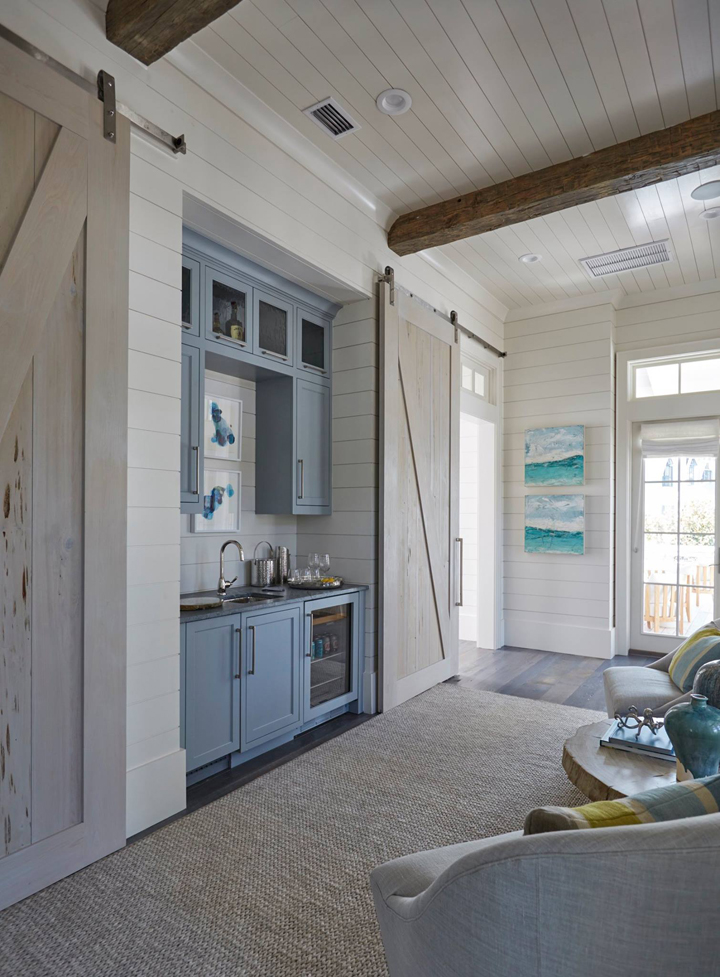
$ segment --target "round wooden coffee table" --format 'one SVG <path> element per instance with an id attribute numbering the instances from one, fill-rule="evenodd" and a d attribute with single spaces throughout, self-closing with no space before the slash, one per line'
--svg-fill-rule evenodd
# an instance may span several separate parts
<path id="1" fill-rule="evenodd" d="M 564 743 L 562 765 L 570 781 L 591 801 L 610 800 L 620 798 L 658 787 L 670 785 L 676 781 L 676 763 L 642 756 L 620 750 L 600 746 L 600 738 L 607 730 L 612 721 L 608 719 L 582 727 Z"/>

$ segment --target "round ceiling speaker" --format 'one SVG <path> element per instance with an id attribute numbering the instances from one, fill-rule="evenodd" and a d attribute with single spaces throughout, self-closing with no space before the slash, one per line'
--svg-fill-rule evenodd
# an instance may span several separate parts
<path id="1" fill-rule="evenodd" d="M 533 253 L 527 253 L 520 256 L 518 260 L 526 264 L 532 264 L 540 261 L 543 257 L 539 254 Z"/>
<path id="2" fill-rule="evenodd" d="M 379 110 L 384 114 L 394 116 L 402 114 L 409 110 L 412 104 L 412 99 L 408 92 L 398 89 L 390 89 L 381 93 L 376 100 L 376 104 Z"/>
<path id="3" fill-rule="evenodd" d="M 720 180 L 714 180 L 700 185 L 691 191 L 691 197 L 697 200 L 706 200 L 720 197 Z"/>

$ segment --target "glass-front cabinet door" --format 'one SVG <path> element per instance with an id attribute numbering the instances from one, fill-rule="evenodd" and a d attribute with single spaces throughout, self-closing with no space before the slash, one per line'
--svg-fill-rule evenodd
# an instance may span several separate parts
<path id="1" fill-rule="evenodd" d="M 251 350 L 253 345 L 252 330 L 252 286 L 239 276 L 229 275 L 213 269 L 210 265 L 205 265 L 206 289 L 206 335 L 208 339 L 218 340 L 240 348 Z"/>
<path id="2" fill-rule="evenodd" d="M 297 314 L 297 365 L 303 369 L 320 376 L 328 376 L 330 367 L 330 323 L 308 311 L 298 307 Z"/>
<path id="3" fill-rule="evenodd" d="M 271 360 L 278 360 L 290 366 L 293 361 L 292 324 L 293 320 L 293 305 L 270 293 L 264 292 L 256 288 L 254 292 L 254 309 L 255 333 L 254 352 Z"/>
<path id="4" fill-rule="evenodd" d="M 305 668 L 303 723 L 355 700 L 358 696 L 359 616 L 359 594 L 306 601 Z"/>
<path id="5" fill-rule="evenodd" d="M 200 337 L 200 262 L 184 255 L 182 261 L 182 280 L 181 316 L 183 330 L 190 335 Z"/>

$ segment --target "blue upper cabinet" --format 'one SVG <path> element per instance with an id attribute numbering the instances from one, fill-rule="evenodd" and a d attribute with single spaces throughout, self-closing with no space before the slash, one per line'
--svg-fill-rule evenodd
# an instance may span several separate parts
<path id="1" fill-rule="evenodd" d="M 295 308 L 292 303 L 271 292 L 254 288 L 254 307 L 255 339 L 253 349 L 256 354 L 267 358 L 269 364 L 276 363 L 292 366 L 294 355 L 294 318 Z"/>
<path id="2" fill-rule="evenodd" d="M 313 377 L 317 380 L 329 380 L 330 374 L 331 352 L 331 325 L 330 321 L 302 307 L 298 307 L 297 311 L 296 332 L 296 360 L 299 375 L 305 374 Z"/>
<path id="3" fill-rule="evenodd" d="M 200 337 L 200 302 L 201 280 L 201 265 L 199 261 L 183 254 L 182 263 L 182 311 L 181 316 L 182 326 L 187 336 Z"/>
<path id="4" fill-rule="evenodd" d="M 181 511 L 185 513 L 195 513 L 203 511 L 203 471 L 204 461 L 202 447 L 204 387 L 204 354 L 202 349 L 183 342 L 181 353 Z"/>
<path id="5" fill-rule="evenodd" d="M 217 341 L 239 350 L 252 351 L 254 342 L 253 329 L 253 305 L 252 284 L 240 276 L 231 275 L 215 268 L 210 264 L 205 264 L 205 335 L 207 339 Z"/>
<path id="6" fill-rule="evenodd" d="M 296 511 L 299 515 L 307 508 L 330 507 L 332 486 L 331 451 L 331 392 L 329 386 L 298 377 L 296 381 L 296 398 L 295 413 L 297 468 L 296 479 Z"/>

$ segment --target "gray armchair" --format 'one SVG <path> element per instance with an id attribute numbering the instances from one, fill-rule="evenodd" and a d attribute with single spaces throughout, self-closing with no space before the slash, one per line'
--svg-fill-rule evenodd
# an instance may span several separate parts
<path id="1" fill-rule="evenodd" d="M 649 706 L 656 716 L 664 716 L 669 707 L 679 702 L 689 701 L 690 693 L 684 694 L 673 682 L 668 672 L 669 666 L 675 651 L 661 658 L 653 660 L 646 666 L 616 666 L 608 668 L 604 671 L 604 687 L 608 716 L 612 718 L 617 710 L 625 715 L 630 706 L 635 705 L 641 711 Z"/>
<path id="2" fill-rule="evenodd" d="M 720 897 L 720 813 L 681 820 L 604 829 L 577 830 L 522 836 L 519 832 L 406 856 L 382 865 L 372 872 L 371 883 L 391 977 L 606 977 L 610 974 L 652 973 L 654 977 L 720 977 L 720 928 L 716 925 Z"/>

